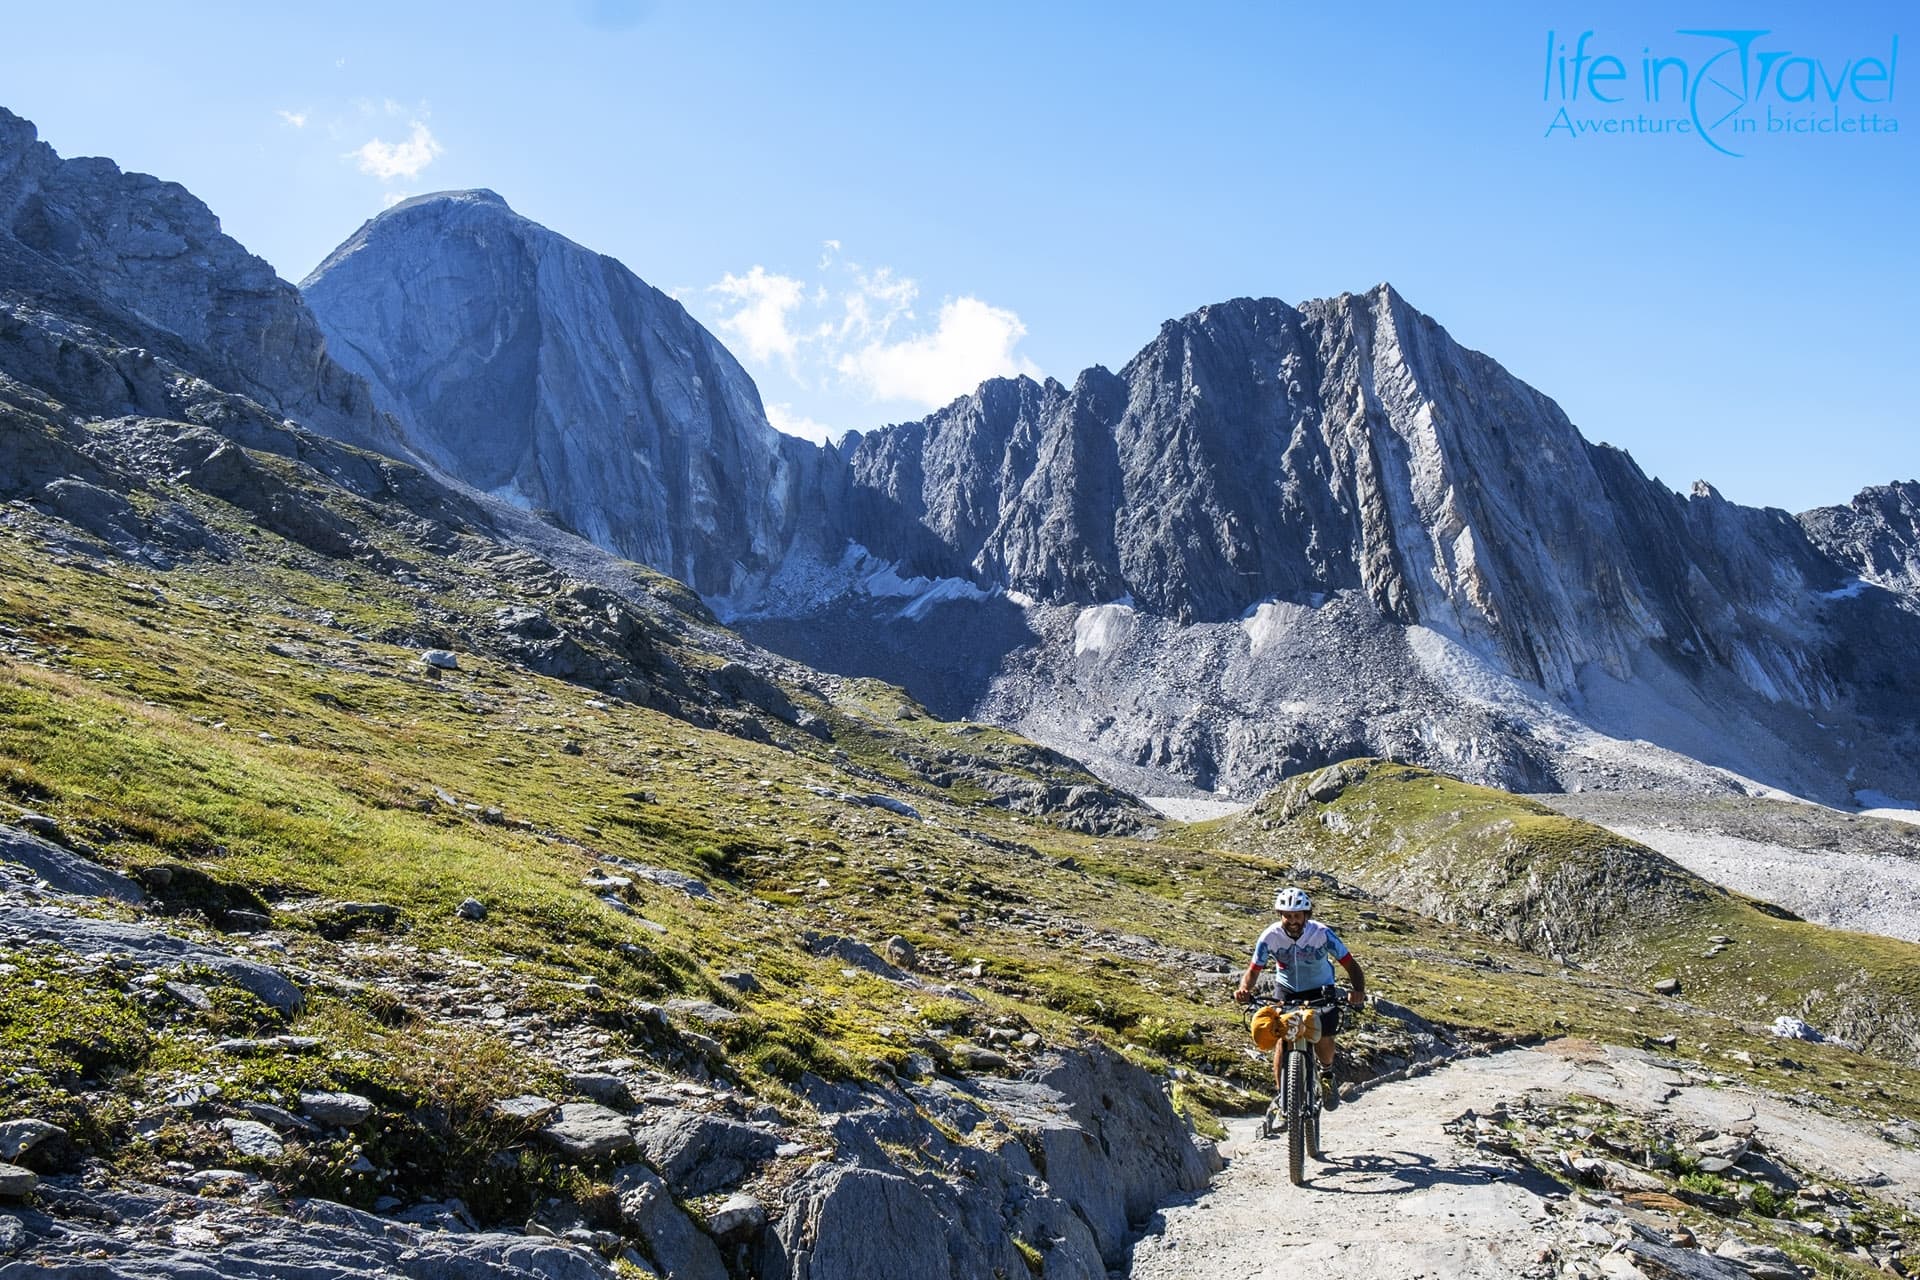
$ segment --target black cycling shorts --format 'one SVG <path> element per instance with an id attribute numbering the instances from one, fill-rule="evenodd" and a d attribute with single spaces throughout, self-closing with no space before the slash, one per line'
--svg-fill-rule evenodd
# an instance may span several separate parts
<path id="1" fill-rule="evenodd" d="M 1320 1027 L 1323 1036 L 1337 1036 L 1340 1024 L 1342 1009 L 1341 1004 L 1335 1003 L 1330 1006 L 1320 1008 Z M 1304 1000 L 1297 995 L 1283 992 L 1277 994 L 1277 1001 L 1283 1008 L 1293 1005 L 1316 1002 L 1324 997 L 1327 988 L 1320 988 L 1313 991 L 1299 994 L 1306 996 Z"/>

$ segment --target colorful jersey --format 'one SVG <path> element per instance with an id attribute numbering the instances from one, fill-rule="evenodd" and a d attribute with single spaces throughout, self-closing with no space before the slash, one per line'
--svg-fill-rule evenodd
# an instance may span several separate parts
<path id="1" fill-rule="evenodd" d="M 1349 950 L 1332 931 L 1318 921 L 1309 919 L 1297 940 L 1288 936 L 1280 922 L 1275 922 L 1262 932 L 1255 946 L 1252 963 L 1263 969 L 1272 967 L 1277 988 L 1284 991 L 1304 991 L 1330 985 L 1335 981 L 1334 962 L 1348 959 Z"/>

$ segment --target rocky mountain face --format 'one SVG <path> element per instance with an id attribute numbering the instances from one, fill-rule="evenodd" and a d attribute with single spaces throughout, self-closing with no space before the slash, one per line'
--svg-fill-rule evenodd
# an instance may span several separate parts
<path id="1" fill-rule="evenodd" d="M 1644 776 L 1699 781 L 1691 758 L 1838 800 L 1865 772 L 1896 793 L 1920 789 L 1901 716 L 1920 696 L 1887 636 L 1912 636 L 1913 495 L 1900 487 L 1805 521 L 1730 504 L 1704 484 L 1684 498 L 1645 476 L 1624 452 L 1587 442 L 1551 400 L 1453 339 L 1389 287 L 1302 304 L 1238 298 L 1172 321 L 1118 374 L 1096 366 L 1073 381 L 994 380 L 931 416 L 816 450 L 770 432 L 750 382 L 711 335 L 624 269 L 516 216 L 488 192 L 412 200 L 368 224 L 307 281 L 307 293 L 345 362 L 368 375 L 422 457 L 468 485 L 510 496 L 606 546 L 686 579 L 755 638 L 818 666 L 898 680 L 943 714 L 994 716 L 1150 791 L 1196 786 L 1250 794 L 1295 770 L 1357 751 L 1399 755 L 1500 785 L 1547 788 L 1621 785 Z M 1650 740 L 1671 752 L 1647 765 L 1619 741 Z M 1804 722 L 1813 713 L 1848 732 L 1816 742 Z"/>
<path id="2" fill-rule="evenodd" d="M 404 426 L 409 446 L 438 470 L 531 510 L 615 552 L 669 573 L 708 595 L 727 595 L 778 560 L 791 536 L 794 498 L 815 452 L 769 427 L 754 384 L 728 351 L 675 302 L 622 267 L 516 214 L 492 191 L 463 191 L 408 199 L 364 225 L 303 282 L 302 289 L 338 361 L 367 378 L 379 400 Z"/>
<path id="3" fill-rule="evenodd" d="M 1791 520 L 1712 503 L 1691 505 L 1645 479 L 1624 453 L 1588 444 L 1550 400 L 1452 339 L 1385 285 L 1370 293 L 1292 306 L 1273 300 L 1232 300 L 1172 322 L 1117 375 L 1090 369 L 1075 384 L 992 383 L 928 420 L 865 437 L 851 453 L 854 486 L 915 518 L 948 556 L 912 566 L 928 573 L 959 572 L 1049 604 L 1101 605 L 1126 598 L 1145 613 L 1182 623 L 1232 621 L 1265 601 L 1300 603 L 1355 590 L 1393 622 L 1431 626 L 1494 656 L 1515 676 L 1564 692 L 1591 663 L 1623 676 L 1646 643 L 1663 639 L 1729 660 L 1742 651 L 1775 683 L 1816 699 L 1818 677 L 1766 642 L 1757 620 L 1796 593 L 1835 586 L 1844 576 L 1814 552 Z"/>
<path id="4" fill-rule="evenodd" d="M 55 372 L 77 406 L 102 413 L 138 411 L 167 392 L 151 375 L 155 358 L 324 433 L 403 456 L 407 446 L 375 408 L 364 384 L 328 359 L 321 331 L 295 288 L 277 277 L 271 267 L 221 231 L 219 221 L 205 205 L 178 184 L 120 170 L 110 159 L 63 159 L 38 139 L 33 124 L 0 107 L 0 342 L 10 347 L 15 368 Z M 77 323 L 116 334 L 120 353 L 104 363 L 93 360 L 67 329 Z"/>
<path id="5" fill-rule="evenodd" d="M 1795 518 L 1731 504 L 1703 483 L 1686 498 L 1647 478 L 1623 451 L 1585 441 L 1555 404 L 1382 287 L 1294 308 L 1273 300 L 1233 300 L 1174 321 L 1118 374 L 1092 368 L 1073 385 L 997 380 L 923 421 L 875 432 L 849 445 L 845 535 L 900 565 L 899 575 L 959 579 L 1022 604 L 950 598 L 939 620 L 852 589 L 830 603 L 776 598 L 744 627 L 817 663 L 872 666 L 943 709 L 987 714 L 1099 763 L 1108 775 L 1151 790 L 1168 778 L 1249 795 L 1302 768 L 1368 752 L 1427 762 L 1469 778 L 1533 790 L 1708 780 L 1691 759 L 1841 802 L 1866 772 L 1900 795 L 1916 790 L 1916 758 L 1901 716 L 1920 704 L 1920 687 L 1886 637 L 1915 638 L 1911 487 L 1869 491 L 1852 508 Z M 956 650 L 956 634 L 999 644 L 992 663 Z M 1810 733 L 1809 715 L 1847 730 Z"/>

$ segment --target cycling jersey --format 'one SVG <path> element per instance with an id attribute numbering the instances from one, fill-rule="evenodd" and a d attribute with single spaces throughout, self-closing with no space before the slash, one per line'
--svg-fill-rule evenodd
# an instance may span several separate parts
<path id="1" fill-rule="evenodd" d="M 1277 988 L 1286 992 L 1309 991 L 1332 985 L 1335 980 L 1334 963 L 1349 958 L 1348 948 L 1332 931 L 1318 921 L 1309 919 L 1297 940 L 1287 935 L 1282 924 L 1276 921 L 1263 931 L 1255 946 L 1252 964 L 1262 969 L 1272 967 Z"/>

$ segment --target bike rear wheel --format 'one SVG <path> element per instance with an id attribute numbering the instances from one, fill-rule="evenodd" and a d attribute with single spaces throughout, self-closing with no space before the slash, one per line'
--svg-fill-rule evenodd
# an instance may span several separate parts
<path id="1" fill-rule="evenodd" d="M 1307 1128 L 1312 1121 L 1308 1114 L 1308 1087 L 1306 1054 L 1296 1050 L 1288 1053 L 1285 1069 L 1284 1088 L 1288 1133 L 1288 1176 L 1293 1185 L 1302 1185 L 1304 1181 Z"/>

